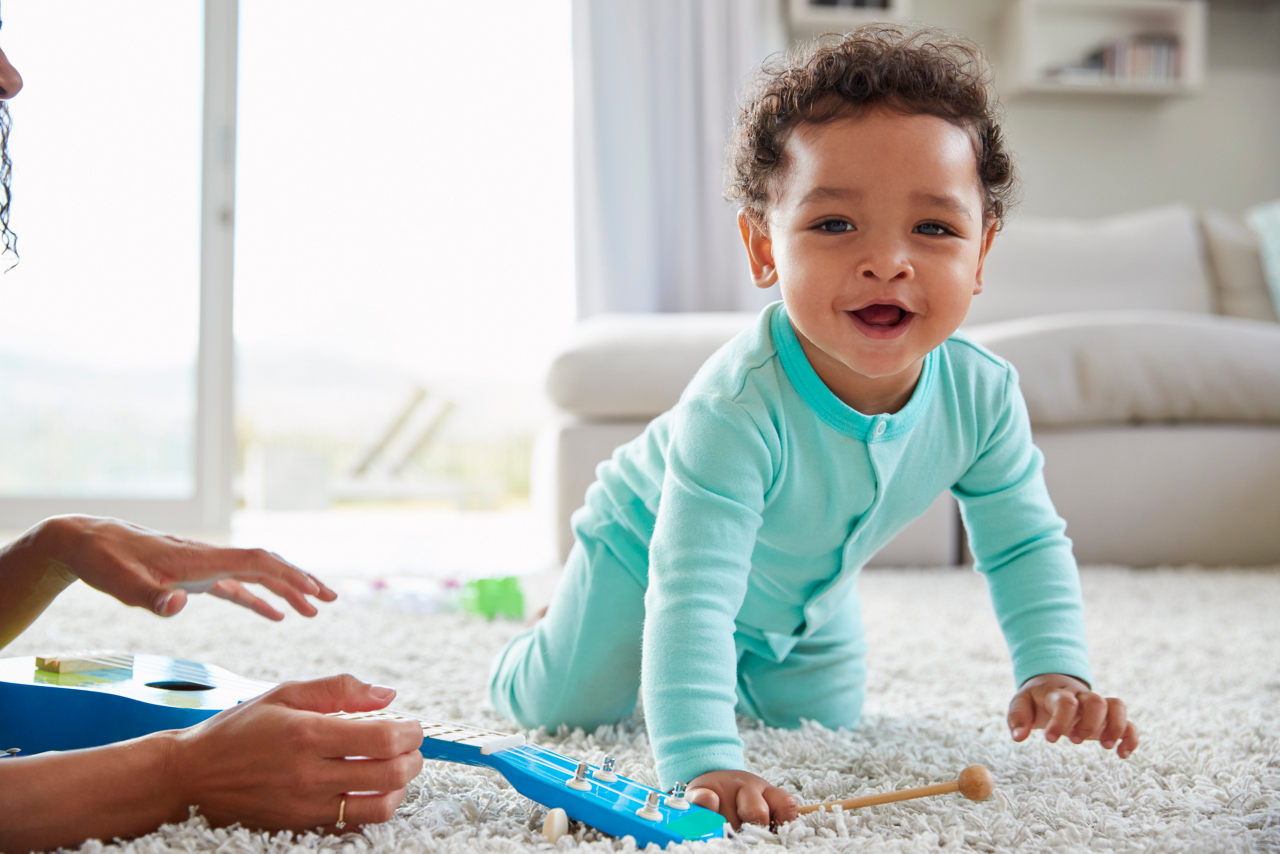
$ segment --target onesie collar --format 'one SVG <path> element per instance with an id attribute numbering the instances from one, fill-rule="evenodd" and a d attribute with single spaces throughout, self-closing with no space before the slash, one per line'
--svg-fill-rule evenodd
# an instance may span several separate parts
<path id="1" fill-rule="evenodd" d="M 908 403 L 897 413 L 870 416 L 862 413 L 844 403 L 827 387 L 811 366 L 790 323 L 783 302 L 773 304 L 771 328 L 775 346 L 787 376 L 802 398 L 826 424 L 844 434 L 868 443 L 891 440 L 909 433 L 919 421 L 931 397 L 937 371 L 937 350 L 930 351 L 925 357 L 920 377 Z"/>

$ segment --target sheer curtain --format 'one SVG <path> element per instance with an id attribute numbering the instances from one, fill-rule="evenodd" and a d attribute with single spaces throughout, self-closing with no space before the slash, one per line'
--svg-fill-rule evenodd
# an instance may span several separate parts
<path id="1" fill-rule="evenodd" d="M 732 207 L 721 195 L 724 152 L 743 80 L 766 56 L 787 46 L 780 0 L 574 0 L 576 243 L 578 315 L 582 317 L 606 311 L 649 312 L 749 310 L 776 298 L 771 291 L 760 291 L 751 285 Z"/>

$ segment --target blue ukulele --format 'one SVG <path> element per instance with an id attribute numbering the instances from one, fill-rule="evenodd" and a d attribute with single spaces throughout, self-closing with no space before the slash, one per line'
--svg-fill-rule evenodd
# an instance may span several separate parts
<path id="1" fill-rule="evenodd" d="M 0 750 L 18 747 L 23 755 L 100 746 L 162 730 L 189 727 L 275 686 L 270 683 L 242 678 L 219 667 L 158 656 L 101 652 L 56 656 L 0 659 Z M 421 750 L 425 758 L 495 768 L 522 794 L 547 807 L 616 837 L 631 835 L 640 846 L 718 838 L 724 835 L 724 817 L 685 801 L 681 785 L 668 795 L 617 774 L 610 758 L 597 768 L 526 742 L 524 737 L 429 721 L 402 712 L 340 713 L 345 718 L 388 718 L 421 722 L 425 738 Z"/>

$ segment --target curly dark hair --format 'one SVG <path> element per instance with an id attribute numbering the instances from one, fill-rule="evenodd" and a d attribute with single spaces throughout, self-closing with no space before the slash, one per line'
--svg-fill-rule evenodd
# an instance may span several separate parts
<path id="1" fill-rule="evenodd" d="M 11 253 L 15 261 L 5 272 L 17 265 L 19 258 L 17 247 L 17 235 L 10 227 L 9 221 L 10 213 L 12 164 L 8 149 L 8 143 L 11 125 L 11 121 L 6 102 L 0 100 L 0 255 Z"/>
<path id="2" fill-rule="evenodd" d="M 999 123 L 1000 106 L 991 88 L 991 71 L 978 45 L 940 29 L 873 24 L 855 29 L 834 42 L 811 42 L 792 55 L 771 57 L 747 87 L 727 152 L 724 197 L 762 225 L 766 222 L 769 192 L 786 167 L 785 144 L 791 132 L 801 123 L 822 123 L 858 114 L 868 107 L 881 106 L 908 114 L 924 114 L 942 118 L 967 131 L 973 142 L 984 203 L 984 218 L 1000 223 L 1016 199 L 1019 184 Z"/>

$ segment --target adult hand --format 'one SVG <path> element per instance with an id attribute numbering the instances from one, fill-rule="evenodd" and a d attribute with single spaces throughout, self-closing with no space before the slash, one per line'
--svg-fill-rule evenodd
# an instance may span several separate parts
<path id="1" fill-rule="evenodd" d="M 418 750 L 424 738 L 420 724 L 412 721 L 352 720 L 325 716 L 336 711 L 357 712 L 383 709 L 396 694 L 392 688 L 368 685 L 347 674 L 308 682 L 286 683 L 255 699 L 225 711 L 192 728 L 177 732 L 166 762 L 166 776 L 180 796 L 182 819 L 192 804 L 216 827 L 238 822 L 252 828 L 301 830 L 325 826 L 332 829 L 341 812 L 348 827 L 389 820 L 405 797 L 407 785 L 420 771 L 424 762 Z"/>
<path id="2" fill-rule="evenodd" d="M 686 797 L 690 802 L 720 813 L 736 830 L 744 822 L 761 825 L 780 824 L 795 819 L 798 815 L 798 807 L 793 797 L 783 790 L 770 784 L 762 778 L 749 772 L 724 770 L 706 773 L 695 778 L 687 788 Z"/>
<path id="3" fill-rule="evenodd" d="M 1045 729 L 1045 739 L 1054 744 L 1064 735 L 1077 745 L 1086 740 L 1099 740 L 1105 749 L 1116 747 L 1118 757 L 1127 758 L 1138 745 L 1138 736 L 1134 725 L 1128 721 L 1125 704 L 1119 698 L 1105 698 L 1093 692 L 1086 683 L 1073 677 L 1059 674 L 1043 674 L 1028 680 L 1013 697 L 1009 707 L 1008 724 L 1015 743 L 1025 740 L 1033 729 Z"/>
<path id="4" fill-rule="evenodd" d="M 63 515 L 45 521 L 45 553 L 61 572 L 68 573 L 130 605 L 144 607 L 161 616 L 172 616 L 186 605 L 188 591 L 209 593 L 245 607 L 272 620 L 282 620 L 284 615 L 244 586 L 246 582 L 257 583 L 286 600 L 300 614 L 313 617 L 318 611 L 306 596 L 332 602 L 337 595 L 317 579 L 274 554 L 261 549 L 224 548 L 186 540 L 116 519 Z"/>

